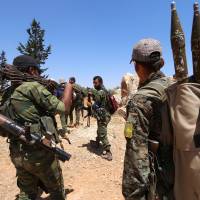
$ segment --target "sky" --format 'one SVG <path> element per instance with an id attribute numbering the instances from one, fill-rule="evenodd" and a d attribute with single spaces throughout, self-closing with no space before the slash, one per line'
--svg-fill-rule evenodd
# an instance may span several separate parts
<path id="1" fill-rule="evenodd" d="M 162 70 L 168 75 L 173 75 L 174 71 L 172 54 L 170 42 L 170 22 L 171 24 L 170 0 L 72 0 L 5 0 L 0 0 L 1 9 L 0 13 L 1 25 L 0 50 L 5 50 L 7 55 L 8 63 L 12 63 L 13 58 L 20 54 L 16 49 L 20 41 L 24 43 L 28 40 L 26 29 L 29 28 L 33 17 L 40 22 L 42 27 L 46 30 L 45 39 L 46 45 L 52 44 L 52 53 L 49 57 L 45 65 L 48 69 L 47 74 L 53 79 L 58 80 L 61 78 L 67 79 L 71 76 L 75 76 L 78 83 L 84 86 L 91 86 L 93 76 L 98 75 L 102 75 L 106 87 L 110 88 L 119 86 L 122 77 L 126 72 L 134 73 L 133 65 L 129 64 L 134 44 L 143 38 L 154 38 L 160 40 L 163 48 L 163 56 L 165 60 L 165 66 Z M 193 4 L 195 0 L 176 0 L 179 15 L 185 34 L 186 40 L 187 56 L 190 74 L 192 72 L 191 50 L 190 43 L 193 14 Z"/>

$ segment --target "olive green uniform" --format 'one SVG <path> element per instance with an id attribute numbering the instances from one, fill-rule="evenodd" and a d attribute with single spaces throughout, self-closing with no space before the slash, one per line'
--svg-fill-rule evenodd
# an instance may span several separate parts
<path id="1" fill-rule="evenodd" d="M 72 104 L 70 111 L 70 116 L 69 114 L 70 120 L 71 125 L 73 122 L 73 112 L 75 109 L 76 124 L 79 125 L 80 121 L 81 111 L 83 107 L 83 98 L 81 94 L 77 93 L 76 96 L 76 98 Z"/>
<path id="2" fill-rule="evenodd" d="M 17 180 L 17 184 L 20 190 L 20 194 L 18 196 L 17 200 L 35 200 L 38 192 L 38 186 L 41 181 L 48 191 L 50 195 L 51 200 L 64 200 L 65 198 L 64 186 L 62 172 L 60 165 L 57 158 L 52 154 L 38 147 L 33 146 L 29 146 L 20 142 L 16 138 L 10 137 L 10 156 L 13 163 L 16 169 Z M 30 124 L 30 131 L 36 132 L 42 135 L 46 131 L 41 124 L 41 117 L 49 116 L 52 118 L 57 113 L 64 117 L 65 111 L 64 104 L 60 101 L 47 90 L 43 86 L 36 82 L 25 82 L 16 88 L 8 100 L 4 104 L 4 113 L 9 117 L 20 125 Z"/>
<path id="3" fill-rule="evenodd" d="M 74 83 L 73 86 L 74 91 L 75 95 L 75 99 L 73 100 L 72 105 L 71 107 L 69 116 L 70 120 L 70 124 L 73 124 L 73 111 L 75 110 L 76 121 L 76 125 L 79 125 L 80 121 L 81 113 L 82 108 L 83 110 L 83 100 L 86 88 L 85 90 L 85 88 L 80 86 L 80 85 Z"/>
<path id="4" fill-rule="evenodd" d="M 97 127 L 98 125 L 97 132 L 97 136 L 96 141 L 102 143 L 103 147 L 104 150 L 109 151 L 111 146 L 108 139 L 107 132 L 107 127 L 111 119 L 111 115 L 109 111 L 108 110 L 108 102 L 107 95 L 108 95 L 106 90 L 103 85 L 102 88 L 98 90 L 94 89 L 91 90 L 92 93 L 94 97 L 95 105 L 99 108 L 95 109 L 93 105 L 93 113 L 97 120 Z"/>

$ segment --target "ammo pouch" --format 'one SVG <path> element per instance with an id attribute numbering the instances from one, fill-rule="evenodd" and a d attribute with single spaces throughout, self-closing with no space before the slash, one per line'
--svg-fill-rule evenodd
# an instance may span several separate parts
<path id="1" fill-rule="evenodd" d="M 51 139 L 57 143 L 59 142 L 59 139 L 56 128 L 55 127 L 54 122 L 52 118 L 48 116 L 45 116 L 41 117 L 39 122 L 35 124 L 31 124 L 30 127 L 30 133 L 36 133 L 40 135 L 41 136 L 45 136 Z"/>
<path id="2" fill-rule="evenodd" d="M 57 131 L 55 127 L 55 123 L 53 119 L 51 117 L 47 116 L 44 116 L 40 118 L 40 122 L 43 133 L 44 136 L 51 137 L 51 139 L 55 141 L 57 143 L 59 143 L 60 139 L 59 141 L 59 137 Z"/>

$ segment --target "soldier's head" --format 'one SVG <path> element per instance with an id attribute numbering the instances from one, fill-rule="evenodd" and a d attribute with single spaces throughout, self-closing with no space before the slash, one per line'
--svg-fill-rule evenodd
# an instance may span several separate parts
<path id="1" fill-rule="evenodd" d="M 23 72 L 25 72 L 35 76 L 39 76 L 43 71 L 40 67 L 40 66 L 36 59 L 35 59 L 30 56 L 24 55 L 23 55 L 16 57 L 13 61 L 13 65 L 17 67 L 17 69 Z"/>
<path id="2" fill-rule="evenodd" d="M 164 61 L 162 57 L 162 48 L 160 43 L 158 40 L 152 39 L 148 38 L 150 39 L 143 39 L 138 42 L 134 47 L 133 49 L 132 56 L 130 63 L 134 63 L 136 73 L 137 73 L 140 79 L 140 82 L 142 82 L 146 81 L 151 73 L 159 71 L 164 65 Z"/>
<path id="3" fill-rule="evenodd" d="M 60 79 L 59 82 L 59 83 L 61 86 L 65 86 L 66 85 L 66 81 L 64 79 Z"/>
<path id="4" fill-rule="evenodd" d="M 73 84 L 77 82 L 76 81 L 75 77 L 70 77 L 69 79 L 69 83 Z"/>
<path id="5" fill-rule="evenodd" d="M 95 89 L 97 89 L 97 90 L 101 88 L 103 84 L 103 80 L 101 76 L 95 76 L 93 79 L 93 84 Z"/>

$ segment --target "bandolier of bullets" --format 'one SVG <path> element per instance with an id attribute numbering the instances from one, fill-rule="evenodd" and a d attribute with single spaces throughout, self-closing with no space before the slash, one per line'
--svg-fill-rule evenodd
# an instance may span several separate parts
<path id="1" fill-rule="evenodd" d="M 177 81 L 181 82 L 187 79 L 188 77 L 188 71 L 186 55 L 185 44 L 185 38 L 183 30 L 177 13 L 176 6 L 174 0 L 171 4 L 171 43 L 174 61 L 175 71 L 175 76 L 177 80 Z M 193 67 L 194 81 L 198 83 L 200 83 L 200 21 L 199 6 L 198 2 L 194 2 L 194 14 L 192 31 L 191 42 L 191 46 L 193 62 Z"/>

